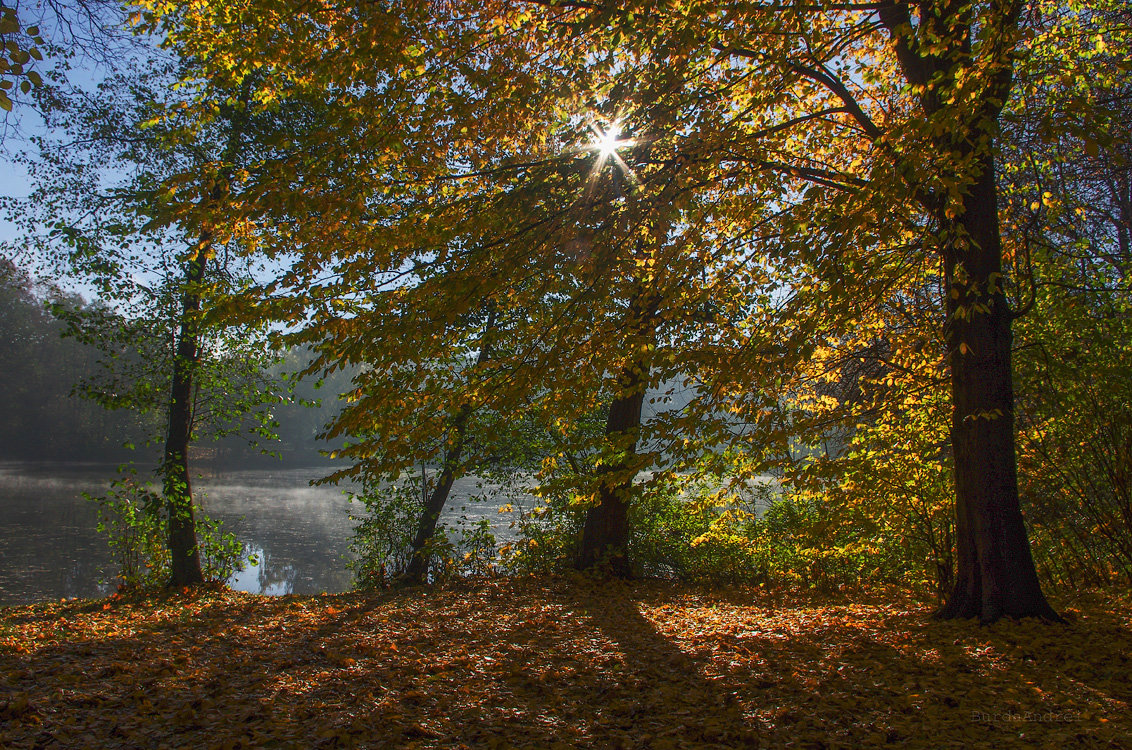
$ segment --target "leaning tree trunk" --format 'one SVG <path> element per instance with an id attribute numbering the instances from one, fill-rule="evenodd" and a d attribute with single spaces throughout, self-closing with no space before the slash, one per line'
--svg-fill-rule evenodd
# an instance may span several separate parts
<path id="1" fill-rule="evenodd" d="M 434 535 L 437 524 L 459 471 L 461 458 L 466 438 L 466 425 L 471 410 L 466 408 L 454 419 L 451 432 L 452 436 L 452 444 L 446 453 L 438 479 L 437 484 L 428 498 L 418 520 L 417 527 L 412 543 L 412 551 L 409 563 L 401 577 L 401 582 L 409 584 L 420 584 L 426 581 L 430 560 L 428 544 Z"/>
<path id="2" fill-rule="evenodd" d="M 955 464 L 958 570 L 953 589 L 937 616 L 943 618 L 978 618 L 985 623 L 1004 616 L 1058 619 L 1041 591 L 1019 503 L 1015 445 L 1014 404 L 1011 363 L 1011 314 L 1003 289 L 1001 250 L 993 160 L 989 153 L 982 160 L 981 173 L 963 200 L 962 237 L 946 252 L 947 335 L 953 395 L 952 440 Z"/>
<path id="3" fill-rule="evenodd" d="M 191 486 L 188 465 L 188 452 L 192 430 L 194 377 L 199 358 L 199 317 L 201 305 L 199 286 L 203 278 L 209 244 L 208 238 L 202 238 L 193 256 L 187 261 L 183 302 L 175 354 L 173 359 L 167 435 L 163 457 L 163 495 L 168 518 L 168 541 L 171 557 L 171 572 L 170 585 L 176 587 L 195 585 L 204 582 L 196 535 Z"/>
<path id="4" fill-rule="evenodd" d="M 461 459 L 466 442 L 467 423 L 473 409 L 467 405 L 462 407 L 454 418 L 450 428 L 451 441 L 446 451 L 436 486 L 427 499 L 418 521 L 412 544 L 412 553 L 408 564 L 400 580 L 408 584 L 420 584 L 426 581 L 430 558 L 428 543 L 432 538 L 454 482 L 462 470 Z M 490 305 L 476 363 L 477 370 L 491 357 L 491 338 L 494 332 L 497 314 L 494 305 Z"/>

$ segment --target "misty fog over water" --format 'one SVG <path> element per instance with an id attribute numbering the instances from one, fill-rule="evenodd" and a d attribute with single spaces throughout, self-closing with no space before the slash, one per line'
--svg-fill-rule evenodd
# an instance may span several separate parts
<path id="1" fill-rule="evenodd" d="M 233 533 L 259 560 L 229 581 L 236 590 L 270 594 L 340 592 L 350 589 L 353 574 L 347 567 L 350 540 L 355 523 L 349 516 L 364 513 L 362 504 L 349 501 L 344 491 L 359 489 L 353 484 L 310 486 L 310 481 L 326 475 L 331 469 L 323 466 L 305 468 L 229 470 L 195 479 L 194 492 L 208 516 L 223 522 L 223 529 Z M 114 570 L 105 537 L 97 531 L 97 507 L 82 497 L 82 493 L 103 493 L 116 473 L 114 466 L 87 464 L 1 462 L 0 473 L 0 604 L 17 604 L 71 597 L 99 597 L 111 593 Z M 452 526 L 488 518 L 498 539 L 506 538 L 510 519 L 497 513 L 504 501 L 470 502 L 471 496 L 483 493 L 473 476 L 456 482 L 442 521 Z"/>

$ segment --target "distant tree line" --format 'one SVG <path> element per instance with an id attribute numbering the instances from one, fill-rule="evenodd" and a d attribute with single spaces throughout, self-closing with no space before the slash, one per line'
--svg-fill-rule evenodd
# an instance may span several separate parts
<path id="1" fill-rule="evenodd" d="M 0 374 L 0 460 L 90 462 L 107 463 L 154 460 L 160 447 L 154 442 L 162 428 L 160 416 L 128 409 L 107 409 L 91 398 L 84 398 L 83 388 L 106 364 L 100 350 L 66 334 L 68 325 L 50 310 L 108 312 L 77 295 L 37 281 L 9 259 L 0 259 L 0 361 L 5 362 Z M 350 380 L 345 371 L 328 383 L 296 379 L 291 400 L 270 405 L 269 426 L 278 439 L 249 441 L 246 430 L 198 445 L 199 461 L 211 467 L 305 465 L 330 462 L 325 453 L 330 445 L 317 437 L 331 414 L 336 410 L 341 382 Z M 280 379 L 305 367 L 305 354 L 296 349 L 280 359 L 264 374 L 267 379 Z"/>
<path id="2" fill-rule="evenodd" d="M 10 460 L 84 461 L 113 462 L 137 456 L 125 445 L 130 444 L 144 451 L 146 436 L 152 434 L 154 426 L 149 418 L 131 412 L 106 410 L 94 402 L 77 396 L 76 384 L 96 367 L 97 354 L 93 348 L 61 335 L 66 326 L 46 309 L 48 302 L 80 308 L 85 304 L 80 297 L 49 287 L 40 286 L 7 258 L 0 261 L 0 360 L 5 364 L 0 370 L 0 458 Z"/>

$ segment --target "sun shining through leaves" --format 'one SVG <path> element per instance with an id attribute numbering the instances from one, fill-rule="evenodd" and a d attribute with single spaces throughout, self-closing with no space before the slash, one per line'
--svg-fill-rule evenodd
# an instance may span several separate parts
<path id="1" fill-rule="evenodd" d="M 621 137 L 622 125 L 620 119 L 615 119 L 603 127 L 596 124 L 591 124 L 592 140 L 584 149 L 596 152 L 598 157 L 591 168 L 587 181 L 587 194 L 592 193 L 597 181 L 598 177 L 608 161 L 612 160 L 629 182 L 633 189 L 637 188 L 639 182 L 632 170 L 621 157 L 618 152 L 624 149 L 631 148 L 639 144 L 637 139 Z"/>
<path id="2" fill-rule="evenodd" d="M 618 148 L 628 145 L 627 143 L 622 143 L 619 136 L 621 131 L 619 122 L 613 121 L 603 133 L 595 127 L 595 133 L 597 136 L 596 147 L 599 153 L 603 158 L 607 158 L 615 154 Z"/>

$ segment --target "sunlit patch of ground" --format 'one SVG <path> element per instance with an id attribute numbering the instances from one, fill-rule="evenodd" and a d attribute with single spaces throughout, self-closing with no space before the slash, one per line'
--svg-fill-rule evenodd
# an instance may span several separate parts
<path id="1" fill-rule="evenodd" d="M 865 595 L 834 600 L 743 591 L 709 592 L 653 582 L 601 584 L 580 579 L 471 581 L 436 590 L 278 598 L 214 591 L 158 597 L 0 608 L 0 747 L 345 747 L 592 748 L 791 747 L 1132 747 L 1132 625 L 1128 597 L 1096 595 L 1065 607 L 1070 625 L 1004 622 L 985 629 L 969 622 L 931 623 L 927 606 L 912 601 Z"/>

